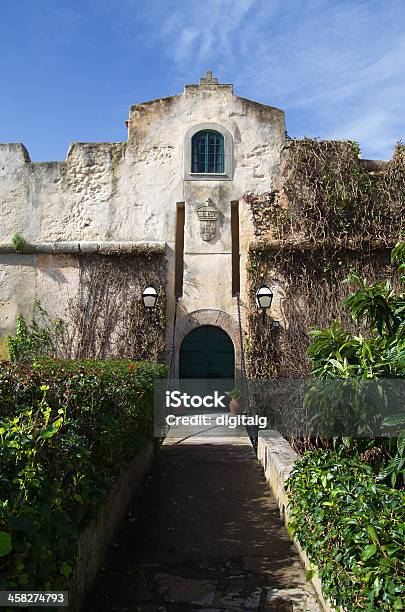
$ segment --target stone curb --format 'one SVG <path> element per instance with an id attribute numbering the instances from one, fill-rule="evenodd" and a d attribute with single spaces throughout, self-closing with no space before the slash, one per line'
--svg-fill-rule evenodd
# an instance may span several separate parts
<path id="1" fill-rule="evenodd" d="M 148 253 L 161 254 L 165 253 L 166 246 L 166 242 L 135 242 L 129 241 L 125 242 L 113 241 L 108 242 L 106 241 L 63 241 L 59 242 L 29 242 L 20 250 L 16 250 L 12 244 L 8 243 L 0 243 L 0 254 L 69 254 L 101 254 L 105 255 L 124 254 L 135 254 Z"/>
<path id="2" fill-rule="evenodd" d="M 152 462 L 154 451 L 154 446 L 152 442 L 142 449 L 131 462 L 116 485 L 100 515 L 87 526 L 79 537 L 77 560 L 74 577 L 69 592 L 69 604 L 67 608 L 58 608 L 58 612 L 78 612 L 82 610 L 95 579 L 103 563 L 106 554 L 116 535 L 127 510 L 130 501 L 140 486 Z"/>
<path id="3" fill-rule="evenodd" d="M 302 238 L 298 238 L 288 240 L 268 239 L 263 238 L 251 240 L 248 246 L 248 252 L 251 254 L 257 252 L 277 252 L 281 250 L 287 250 L 310 251 L 315 252 L 319 251 L 323 248 L 327 248 L 332 246 L 341 248 L 343 251 L 352 252 L 359 252 L 359 250 L 366 250 L 370 249 L 376 251 L 380 250 L 389 251 L 395 246 L 395 240 L 391 244 L 378 240 L 374 240 L 362 239 L 358 242 L 351 240 L 344 241 L 340 240 L 336 240 L 332 242 L 329 240 L 320 240 L 315 242 Z"/>
<path id="4" fill-rule="evenodd" d="M 298 457 L 297 453 L 294 451 L 290 445 L 277 431 L 268 430 L 266 431 L 259 431 L 257 453 L 257 458 L 263 467 L 265 477 L 277 501 L 281 516 L 284 520 L 287 527 L 289 522 L 288 499 L 285 483 L 291 472 L 294 464 Z M 314 575 L 311 582 L 317 594 L 319 600 L 325 612 L 337 612 L 324 597 L 322 588 L 322 584 L 318 576 Z M 297 540 L 293 540 L 295 546 L 306 569 L 312 569 L 311 564 L 306 554 Z"/>

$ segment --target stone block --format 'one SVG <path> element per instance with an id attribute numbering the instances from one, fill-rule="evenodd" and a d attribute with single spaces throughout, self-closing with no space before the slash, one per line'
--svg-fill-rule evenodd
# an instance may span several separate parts
<path id="1" fill-rule="evenodd" d="M 54 243 L 50 242 L 38 242 L 30 244 L 33 253 L 37 253 L 52 254 L 53 252 Z"/>
<path id="2" fill-rule="evenodd" d="M 1 242 L 0 245 L 0 254 L 4 254 L 15 253 L 17 252 L 15 248 L 11 243 L 7 242 Z"/>
<path id="3" fill-rule="evenodd" d="M 304 589 L 293 588 L 289 589 L 268 589 L 266 593 L 266 597 L 264 609 L 269 612 L 321 612 L 321 608 L 313 595 Z"/>
<path id="4" fill-rule="evenodd" d="M 96 241 L 81 241 L 78 243 L 79 247 L 79 252 L 85 254 L 90 254 L 97 253 L 99 250 L 99 243 Z"/>
<path id="5" fill-rule="evenodd" d="M 229 591 L 222 597 L 219 605 L 229 611 L 236 610 L 258 610 L 262 591 L 259 587 L 250 592 L 242 591 Z"/>
<path id="6" fill-rule="evenodd" d="M 117 241 L 100 241 L 98 244 L 99 248 L 98 252 L 101 254 L 118 254 L 120 251 L 119 244 L 121 244 Z"/>
<path id="7" fill-rule="evenodd" d="M 52 246 L 52 253 L 58 254 L 61 253 L 79 253 L 79 244 L 80 243 L 71 241 L 67 242 L 59 241 L 61 242 L 54 242 Z"/>
<path id="8" fill-rule="evenodd" d="M 186 578 L 163 573 L 155 574 L 155 579 L 158 584 L 158 590 L 166 602 L 187 603 L 194 605 L 210 605 L 213 603 L 215 596 L 216 583 L 209 580 Z"/>

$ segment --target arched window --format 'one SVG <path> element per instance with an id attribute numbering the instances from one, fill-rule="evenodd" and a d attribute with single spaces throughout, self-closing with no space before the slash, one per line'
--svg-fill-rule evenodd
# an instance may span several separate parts
<path id="1" fill-rule="evenodd" d="M 217 174 L 224 173 L 224 138 L 222 134 L 213 130 L 204 130 L 196 133 L 192 139 L 192 156 L 191 173 L 208 173 Z"/>

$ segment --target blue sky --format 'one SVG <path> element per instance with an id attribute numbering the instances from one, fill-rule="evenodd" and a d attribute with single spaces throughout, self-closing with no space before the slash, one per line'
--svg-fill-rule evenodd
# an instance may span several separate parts
<path id="1" fill-rule="evenodd" d="M 350 138 L 360 142 L 363 157 L 390 158 L 394 142 L 405 137 L 405 0 L 17 0 L 0 0 L 0 142 L 24 142 L 34 161 L 65 159 L 71 141 L 126 140 L 125 122 L 130 104 L 182 92 L 184 82 L 196 82 L 208 68 L 223 82 L 233 82 L 235 93 L 286 110 L 287 131 L 292 137 Z"/>

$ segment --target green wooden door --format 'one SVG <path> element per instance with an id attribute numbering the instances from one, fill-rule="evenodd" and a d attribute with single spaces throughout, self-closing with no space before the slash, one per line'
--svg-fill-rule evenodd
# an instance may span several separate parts
<path id="1" fill-rule="evenodd" d="M 183 340 L 180 351 L 179 370 L 179 378 L 212 379 L 233 379 L 235 363 L 233 344 L 228 334 L 218 327 L 212 326 L 201 326 L 190 332 Z"/>

